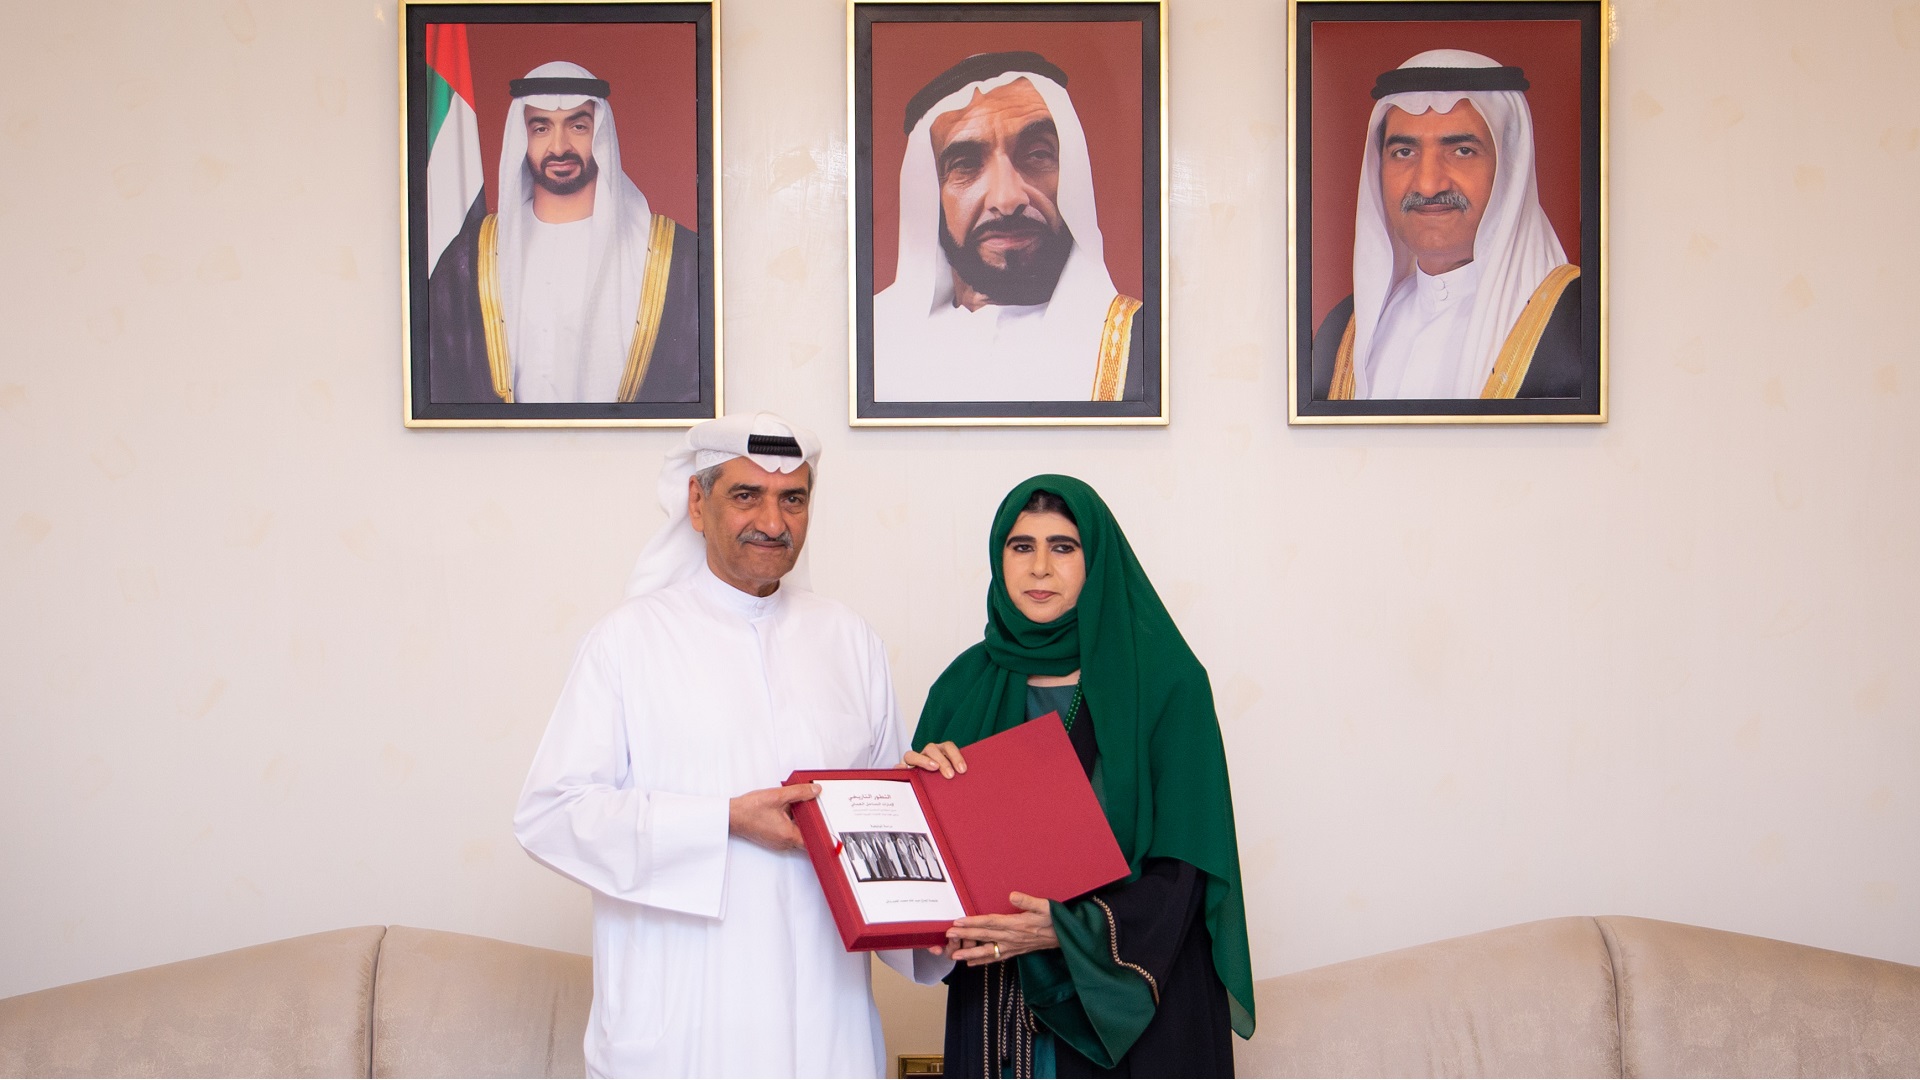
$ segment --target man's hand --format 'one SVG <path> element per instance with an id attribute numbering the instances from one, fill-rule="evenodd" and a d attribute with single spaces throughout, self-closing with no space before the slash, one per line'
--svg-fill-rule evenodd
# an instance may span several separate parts
<path id="1" fill-rule="evenodd" d="M 766 848 L 777 851 L 803 848 L 802 837 L 791 819 L 789 807 L 795 802 L 811 800 L 821 792 L 817 784 L 798 784 L 752 791 L 731 799 L 729 803 L 729 832 Z"/>
<path id="2" fill-rule="evenodd" d="M 939 771 L 946 778 L 951 779 L 958 773 L 964 773 L 967 768 L 964 757 L 955 742 L 930 743 L 919 753 L 909 750 L 904 756 L 902 764 L 907 767 L 915 767 L 931 771 Z"/>

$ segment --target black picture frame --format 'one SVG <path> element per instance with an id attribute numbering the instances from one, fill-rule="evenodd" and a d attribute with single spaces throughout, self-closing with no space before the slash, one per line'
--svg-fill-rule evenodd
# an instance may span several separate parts
<path id="1" fill-rule="evenodd" d="M 860 426 L 1163 425 L 1169 422 L 1168 381 L 1166 189 L 1166 8 L 1164 0 L 1134 3 L 1075 0 L 1064 2 L 853 2 L 848 8 L 849 128 L 854 142 L 853 189 L 849 220 L 852 347 L 849 362 L 849 423 Z M 929 76 L 974 53 L 1090 49 L 1095 34 L 1126 40 L 1138 56 L 1124 67 L 1097 59 L 1058 64 L 1067 74 L 1066 92 L 1072 97 L 1074 66 L 1081 67 L 1082 84 L 1124 85 L 1123 106 L 1099 105 L 1100 117 L 1085 127 L 1097 201 L 1102 176 L 1110 186 L 1138 192 L 1137 212 L 1129 196 L 1098 207 L 1101 231 L 1127 235 L 1124 257 L 1108 242 L 1101 259 L 1113 279 L 1140 282 L 1137 312 L 1126 324 L 1127 355 L 1119 378 L 1110 378 L 1108 338 L 1101 338 L 1100 362 L 1089 348 L 1087 400 L 907 400 L 876 398 L 876 293 L 876 263 L 888 262 L 875 247 L 898 242 L 898 221 L 876 223 L 876 205 L 898 207 L 900 149 L 906 141 L 901 103 L 907 87 L 924 88 Z M 934 42 L 927 50 L 875 48 L 876 27 L 887 38 L 889 26 L 913 26 L 913 34 Z M 1121 131 L 1107 146 L 1138 143 L 1138 160 L 1102 168 L 1108 149 L 1096 144 L 1098 132 Z M 1138 120 L 1114 121 L 1108 110 L 1137 108 Z M 1117 400 L 1092 400 L 1103 385 L 1118 385 Z M 1089 106 L 1073 96 L 1076 122 Z M 1082 41 L 1060 45 L 1077 27 Z M 876 166 L 877 146 L 888 161 Z"/>
<path id="2" fill-rule="evenodd" d="M 503 3 L 402 0 L 400 12 L 403 308 L 403 417 L 407 427 L 682 427 L 720 416 L 725 408 L 721 308 L 717 37 L 716 9 L 712 1 Z M 471 103 L 484 146 L 490 123 L 503 123 L 507 78 L 527 74 L 526 67 L 502 68 L 507 56 L 536 56 L 534 63 L 583 53 L 603 57 L 607 70 L 589 69 L 610 86 L 607 97 L 623 146 L 649 139 L 647 124 L 667 132 L 660 164 L 622 162 L 630 179 L 638 168 L 675 170 L 666 203 L 653 191 L 645 192 L 654 215 L 649 253 L 664 253 L 640 290 L 635 327 L 647 327 L 647 294 L 656 279 L 667 283 L 654 303 L 652 338 L 636 329 L 618 397 L 631 381 L 635 400 L 523 402 L 475 389 L 474 364 L 492 364 L 493 386 L 513 387 L 517 374 L 491 340 L 483 354 L 446 341 L 455 318 L 443 317 L 436 337 L 434 275 L 458 262 L 441 257 L 464 241 L 470 262 L 480 262 L 470 229 L 452 244 L 430 234 L 430 124 L 436 90 L 445 102 L 447 82 L 427 61 L 429 26 L 439 35 L 455 25 L 476 38 L 498 43 L 486 57 L 471 49 Z M 657 85 L 646 91 L 632 84 L 631 72 L 664 73 L 673 107 L 662 110 Z M 649 361 L 670 352 L 673 378 L 662 394 L 651 393 Z M 483 153 L 479 161 L 489 190 L 497 181 L 496 164 Z M 634 38 L 661 39 L 656 51 L 621 47 Z M 620 110 L 622 96 L 649 100 L 649 110 Z M 488 323 L 484 302 L 475 298 L 474 327 Z M 468 284 L 455 280 L 441 295 L 467 296 Z M 489 60 L 496 78 L 481 79 Z"/>
<path id="3" fill-rule="evenodd" d="M 1290 290 L 1288 353 L 1289 422 L 1293 424 L 1605 423 L 1608 413 L 1606 217 L 1608 0 L 1289 0 L 1287 93 L 1289 132 L 1288 194 Z M 1527 96 L 1540 152 L 1539 202 L 1577 213 L 1575 228 L 1554 227 L 1578 272 L 1577 297 L 1555 308 L 1547 334 L 1553 360 L 1537 362 L 1538 384 L 1554 395 L 1363 400 L 1338 398 L 1341 375 L 1360 362 L 1336 335 L 1340 304 L 1329 301 L 1343 289 L 1353 301 L 1354 223 L 1353 211 L 1368 128 L 1354 110 L 1372 105 L 1376 79 L 1423 49 L 1454 48 L 1481 51 L 1503 65 L 1511 62 L 1473 44 L 1491 40 L 1533 59 Z M 1482 394 L 1534 390 L 1525 377 L 1544 346 L 1526 347 L 1514 331 L 1505 340 Z M 1551 90 L 1554 118 L 1577 114 L 1577 128 L 1556 121 L 1550 131 L 1541 118 L 1541 101 Z M 1577 193 L 1563 183 L 1549 191 L 1548 168 L 1561 180 L 1577 174 Z M 1509 353 L 1524 359 L 1517 370 L 1507 364 Z"/>

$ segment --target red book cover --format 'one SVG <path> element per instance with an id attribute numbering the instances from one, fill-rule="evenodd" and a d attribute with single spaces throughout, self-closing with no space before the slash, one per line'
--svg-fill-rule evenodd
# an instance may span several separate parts
<path id="1" fill-rule="evenodd" d="M 885 826 L 869 831 L 856 825 L 835 832 L 816 802 L 795 803 L 794 815 L 848 950 L 939 946 L 956 913 L 938 899 L 948 880 L 963 914 L 1010 914 L 1017 910 L 1007 898 L 1013 890 L 1058 901 L 1070 899 L 1126 876 L 1129 870 L 1056 713 L 1048 715 L 962 748 L 969 769 L 951 779 L 920 769 L 797 771 L 786 782 L 861 781 L 855 794 L 828 803 L 843 825 L 871 808 L 887 812 Z M 918 806 L 874 806 L 894 802 L 894 784 L 901 803 L 911 795 Z M 929 841 L 939 852 L 936 860 L 920 847 Z M 939 914 L 936 918 L 913 918 L 915 909 Z M 924 817 L 925 829 L 899 823 L 911 822 Z"/>

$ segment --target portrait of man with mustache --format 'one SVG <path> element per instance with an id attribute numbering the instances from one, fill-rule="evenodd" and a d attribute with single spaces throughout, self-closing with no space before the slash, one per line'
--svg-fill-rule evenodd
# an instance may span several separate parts
<path id="1" fill-rule="evenodd" d="M 1579 398 L 1583 388 L 1580 267 L 1571 264 L 1539 199 L 1526 72 L 1470 51 L 1438 48 L 1417 54 L 1376 80 L 1362 167 L 1353 246 L 1353 293 L 1330 310 L 1311 341 L 1315 400 L 1385 400 L 1487 398 Z"/>
<path id="2" fill-rule="evenodd" d="M 972 55 L 934 78 L 909 100 L 902 120 L 908 140 L 899 178 L 900 217 L 895 281 L 874 296 L 874 400 L 878 402 L 1136 401 L 1143 399 L 1145 333 L 1140 332 L 1142 301 L 1117 290 L 1104 259 L 1087 138 L 1068 90 L 1069 74 L 1036 52 L 1003 52 Z"/>

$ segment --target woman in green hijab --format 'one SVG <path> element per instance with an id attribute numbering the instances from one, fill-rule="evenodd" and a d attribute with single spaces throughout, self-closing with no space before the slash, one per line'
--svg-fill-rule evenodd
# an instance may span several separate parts
<path id="1" fill-rule="evenodd" d="M 948 774 L 965 769 L 963 745 L 1057 711 L 1132 871 L 1124 880 L 1065 903 L 1012 894 L 1020 914 L 963 917 L 949 932 L 946 1066 L 949 1076 L 1228 1076 L 1233 1072 L 1229 1032 L 1252 1035 L 1253 997 L 1237 851 L 1224 751 L 1207 675 L 1177 630 L 1104 501 L 1082 481 L 1044 474 L 1016 486 L 996 512 L 990 539 L 991 578 L 985 639 L 958 656 L 931 688 L 906 764 Z"/>

